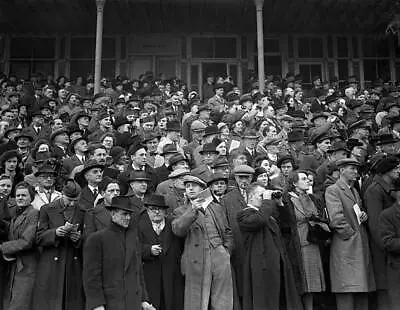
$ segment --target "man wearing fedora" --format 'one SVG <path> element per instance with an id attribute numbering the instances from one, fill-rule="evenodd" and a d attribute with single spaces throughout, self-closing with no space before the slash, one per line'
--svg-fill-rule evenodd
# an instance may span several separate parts
<path id="1" fill-rule="evenodd" d="M 180 168 L 171 172 L 168 178 L 168 183 L 166 187 L 161 188 L 159 192 L 156 193 L 165 196 L 165 201 L 171 212 L 177 208 L 184 205 L 187 201 L 186 200 L 184 180 L 186 176 L 190 174 L 190 170 L 186 168 Z M 158 186 L 157 189 L 158 190 Z"/>
<path id="2" fill-rule="evenodd" d="M 70 177 L 70 175 L 73 169 L 77 166 L 82 165 L 85 163 L 87 156 L 88 146 L 87 139 L 83 137 L 81 137 L 72 141 L 69 148 L 72 155 L 64 159 L 62 163 L 62 175 L 65 177 Z"/>
<path id="3" fill-rule="evenodd" d="M 243 139 L 239 147 L 243 150 L 243 151 L 246 156 L 248 164 L 252 164 L 257 155 L 258 155 L 256 149 L 257 144 L 259 137 L 258 133 L 256 131 L 252 130 L 246 130 L 244 134 L 243 135 Z"/>
<path id="4" fill-rule="evenodd" d="M 158 152 L 161 153 L 165 145 L 171 144 L 175 145 L 175 146 L 179 152 L 183 153 L 182 147 L 185 143 L 181 137 L 181 125 L 179 121 L 175 119 L 172 120 L 168 121 L 167 120 L 166 129 L 166 136 L 161 138 L 160 142 L 158 146 Z"/>
<path id="5" fill-rule="evenodd" d="M 94 208 L 94 203 L 96 199 L 99 194 L 99 183 L 102 182 L 104 165 L 100 164 L 96 160 L 90 160 L 86 161 L 82 170 L 76 178 L 78 182 L 78 180 L 85 180 L 78 183 L 87 184 L 83 188 L 79 200 L 79 204 L 83 209 L 88 210 Z"/>
<path id="6" fill-rule="evenodd" d="M 214 202 L 219 203 L 221 203 L 221 200 L 223 196 L 227 193 L 228 187 L 228 176 L 222 173 L 213 173 L 210 179 L 208 180 L 207 181 L 207 185 L 209 188 L 214 201 Z"/>
<path id="7" fill-rule="evenodd" d="M 70 142 L 67 128 L 63 128 L 55 131 L 51 134 L 50 138 L 50 142 L 52 145 L 52 152 L 53 156 L 57 158 L 58 160 L 62 160 L 68 157 L 68 147 Z"/>
<path id="8" fill-rule="evenodd" d="M 314 171 L 326 160 L 327 156 L 327 152 L 331 145 L 331 138 L 328 132 L 322 132 L 310 137 L 311 142 L 315 147 L 315 151 L 311 154 L 301 154 L 299 161 L 300 169 L 309 169 Z"/>
<path id="9" fill-rule="evenodd" d="M 206 125 L 200 121 L 198 120 L 194 120 L 196 121 L 193 121 L 190 127 L 191 136 L 191 140 L 187 145 L 183 147 L 185 154 L 188 154 L 189 158 L 192 159 L 194 150 L 201 145 L 202 145 L 203 141 L 203 137 L 205 132 Z"/>
<path id="10" fill-rule="evenodd" d="M 222 112 L 225 108 L 225 104 L 226 102 L 224 98 L 223 97 L 224 93 L 224 89 L 223 84 L 215 84 L 214 89 L 215 95 L 209 99 L 208 100 L 207 102 L 211 107 L 213 111 Z"/>
<path id="11" fill-rule="evenodd" d="M 36 192 L 32 205 L 35 209 L 39 210 L 42 206 L 50 203 L 60 198 L 61 198 L 62 194 L 55 190 L 55 179 L 57 174 L 53 167 L 45 166 L 41 166 L 38 170 L 34 175 L 37 179 L 39 184 L 37 188 L 35 188 Z"/>
<path id="12" fill-rule="evenodd" d="M 183 249 L 183 239 L 174 235 L 172 231 L 171 220 L 167 216 L 167 212 L 168 206 L 165 201 L 163 196 L 154 194 L 144 200 L 145 208 L 141 210 L 139 224 L 139 235 L 142 248 L 143 272 L 150 303 L 154 305 L 157 310 L 176 310 L 183 309 L 184 280 L 180 270 L 180 260 Z"/>
<path id="13" fill-rule="evenodd" d="M 182 134 L 183 138 L 190 142 L 192 141 L 191 132 L 191 124 L 195 121 L 197 120 L 204 124 L 204 125 L 209 126 L 210 124 L 210 115 L 212 110 L 210 105 L 206 104 L 202 104 L 204 105 L 199 105 L 198 108 L 197 115 L 187 118 L 184 122 L 182 126 Z"/>
<path id="14" fill-rule="evenodd" d="M 83 231 L 85 210 L 78 203 L 78 198 L 81 193 L 81 188 L 74 180 L 68 180 L 65 184 L 62 191 L 62 197 L 44 206 L 40 209 L 38 230 L 37 231 L 37 243 L 40 249 L 40 255 L 35 284 L 33 308 L 35 310 L 43 309 L 50 310 L 58 309 L 73 310 L 84 310 L 84 299 L 82 281 L 82 258 L 81 254 L 82 246 L 82 235 Z"/>
<path id="15" fill-rule="evenodd" d="M 200 178 L 205 180 L 209 179 L 212 173 L 212 169 L 211 167 L 213 163 L 219 154 L 214 143 L 208 143 L 203 145 L 202 150 L 199 152 L 201 156 L 202 160 L 202 164 L 198 167 L 192 170 L 192 174 Z"/>
<path id="16" fill-rule="evenodd" d="M 42 125 L 44 125 L 44 116 L 41 111 L 37 109 L 37 110 L 33 111 L 31 117 L 32 115 L 32 120 L 31 124 L 27 127 L 26 132 L 26 133 L 31 135 L 33 137 L 33 141 L 35 142 L 40 139 L 48 139 L 50 135 L 50 132 L 48 127 L 46 128 Z"/>
<path id="17" fill-rule="evenodd" d="M 170 174 L 174 171 L 180 169 L 189 169 L 189 163 L 187 158 L 183 155 L 179 153 L 172 155 L 168 160 L 169 166 L 168 164 L 168 173 L 166 177 L 165 181 L 163 181 L 157 185 L 156 190 L 157 193 L 162 195 L 167 193 L 170 186 L 172 182 L 170 178 Z M 159 174 L 157 170 L 157 174 Z M 166 173 L 167 171 L 165 171 L 165 175 Z M 164 178 L 160 178 L 160 180 L 162 179 Z"/>
<path id="18" fill-rule="evenodd" d="M 209 191 L 203 192 L 207 187 L 207 183 L 195 176 L 186 176 L 185 181 L 186 194 L 189 200 L 187 204 L 174 210 L 173 215 L 172 230 L 177 236 L 185 238 L 184 252 L 181 259 L 181 266 L 182 272 L 185 277 L 185 288 L 184 309 L 201 310 L 209 308 L 223 310 L 233 310 L 233 282 L 231 269 L 230 258 L 233 248 L 233 241 L 231 229 L 228 225 L 226 215 L 220 205 L 214 202 Z"/>
<path id="19" fill-rule="evenodd" d="M 161 153 L 160 154 L 163 158 L 163 164 L 155 169 L 155 173 L 157 174 L 158 178 L 161 183 L 167 180 L 168 176 L 171 171 L 170 163 L 169 162 L 172 157 L 178 154 L 180 154 L 177 149 L 175 144 L 165 144 L 163 148 Z"/>
<path id="20" fill-rule="evenodd" d="M 113 130 L 111 118 L 108 112 L 106 111 L 102 111 L 104 112 L 99 113 L 97 117 L 98 125 L 98 129 L 88 136 L 88 140 L 90 141 L 99 142 L 101 137 L 106 133 L 109 132 L 113 132 Z"/>
<path id="21" fill-rule="evenodd" d="M 145 171 L 146 175 L 150 180 L 148 185 L 148 189 L 150 192 L 154 192 L 156 186 L 159 182 L 159 178 L 154 169 L 149 166 L 146 161 L 148 160 L 146 158 L 147 154 L 146 147 L 142 144 L 135 144 L 130 147 L 128 151 L 128 156 L 129 154 L 131 160 L 131 164 L 126 171 L 125 171 L 118 176 L 118 180 L 120 181 L 121 187 L 121 194 L 126 194 L 129 188 L 127 185 L 129 182 L 130 176 L 132 171 Z"/>
<path id="22" fill-rule="evenodd" d="M 87 240 L 84 247 L 83 256 L 83 280 L 86 297 L 86 308 L 98 310 L 131 310 L 129 309 L 156 310 L 149 302 L 143 275 L 143 271 L 141 253 L 141 249 L 137 232 L 137 227 L 132 227 L 131 223 L 134 211 L 133 207 L 130 203 L 128 197 L 121 196 L 117 196 L 112 199 L 111 205 L 106 207 L 110 210 L 111 218 L 111 225 L 105 229 L 92 234 Z"/>
<path id="23" fill-rule="evenodd" d="M 369 250 L 368 237 L 366 227 L 368 218 L 367 214 L 364 210 L 360 196 L 354 186 L 358 176 L 358 169 L 360 165 L 355 159 L 349 158 L 338 160 L 337 165 L 339 169 L 340 176 L 336 183 L 330 186 L 326 189 L 325 196 L 326 204 L 330 220 L 330 226 L 333 232 L 330 254 L 330 271 L 332 292 L 336 294 L 337 309 L 368 309 L 368 293 L 375 290 L 375 281 L 372 266 L 371 256 Z"/>
<path id="24" fill-rule="evenodd" d="M 130 203 L 139 209 L 143 206 L 143 202 L 145 198 L 150 193 L 148 192 L 150 180 L 147 175 L 145 171 L 132 171 L 129 178 L 129 189 L 126 195 L 130 200 Z"/>

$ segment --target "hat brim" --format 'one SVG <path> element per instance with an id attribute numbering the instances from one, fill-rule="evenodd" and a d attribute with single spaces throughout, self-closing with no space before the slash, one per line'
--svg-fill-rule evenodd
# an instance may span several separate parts
<path id="1" fill-rule="evenodd" d="M 207 182 L 207 186 L 209 186 L 213 183 L 217 181 L 221 181 L 221 180 L 226 182 L 227 184 L 229 181 L 230 180 L 226 177 L 220 177 L 222 178 L 217 178 L 209 181 Z"/>
<path id="2" fill-rule="evenodd" d="M 121 210 L 126 211 L 132 213 L 134 212 L 134 210 L 127 207 L 123 207 L 119 206 L 118 207 L 110 205 L 108 206 L 104 206 L 108 209 Z"/>
<path id="3" fill-rule="evenodd" d="M 83 170 L 82 168 L 81 175 L 83 175 L 88 171 L 92 169 L 99 168 L 103 170 L 104 170 L 105 166 L 100 164 L 96 164 L 98 165 L 93 165 L 89 167 L 85 167 Z"/>
<path id="4" fill-rule="evenodd" d="M 167 209 L 170 207 L 168 206 L 164 204 L 165 205 L 160 205 L 151 203 L 147 203 L 145 200 L 143 203 L 145 207 L 152 206 L 163 209 Z"/>
<path id="5" fill-rule="evenodd" d="M 215 150 L 203 150 L 205 151 L 202 150 L 198 152 L 200 153 L 198 154 L 210 153 L 219 154 L 219 152 Z"/>
<path id="6" fill-rule="evenodd" d="M 30 135 L 24 134 L 18 134 L 14 139 L 14 141 L 16 141 L 20 138 L 28 138 L 31 142 L 35 139 Z"/>
<path id="7" fill-rule="evenodd" d="M 34 176 L 37 177 L 41 175 L 42 174 L 51 174 L 55 177 L 57 176 L 57 172 L 49 170 L 50 171 L 38 171 L 34 173 Z"/>
<path id="8" fill-rule="evenodd" d="M 129 182 L 140 181 L 144 181 L 148 182 L 152 181 L 148 178 L 131 178 L 130 177 Z"/>

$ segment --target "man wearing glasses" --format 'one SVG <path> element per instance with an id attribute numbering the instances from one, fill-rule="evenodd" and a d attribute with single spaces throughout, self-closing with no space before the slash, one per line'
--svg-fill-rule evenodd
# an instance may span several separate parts
<path id="1" fill-rule="evenodd" d="M 36 188 L 36 193 L 34 199 L 32 203 L 33 207 L 38 210 L 44 205 L 48 204 L 60 198 L 61 198 L 62 194 L 54 189 L 55 183 L 55 178 L 57 174 L 53 168 L 49 166 L 42 166 L 34 175 L 37 179 L 39 184 Z"/>

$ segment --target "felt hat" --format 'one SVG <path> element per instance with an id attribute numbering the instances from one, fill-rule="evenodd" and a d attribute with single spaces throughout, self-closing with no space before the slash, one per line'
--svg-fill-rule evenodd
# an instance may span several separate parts
<path id="1" fill-rule="evenodd" d="M 207 181 L 207 186 L 213 185 L 211 184 L 215 182 L 217 181 L 219 181 L 221 180 L 226 182 L 224 183 L 228 183 L 228 178 L 225 174 L 221 173 L 215 173 L 210 176 L 210 177 Z"/>
<path id="2" fill-rule="evenodd" d="M 282 155 L 284 156 L 279 156 L 278 160 L 277 161 L 277 167 L 280 168 L 281 168 L 282 164 L 286 161 L 291 161 L 293 166 L 295 166 L 295 158 L 294 160 L 293 156 L 289 155 Z"/>
<path id="3" fill-rule="evenodd" d="M 168 144 L 164 145 L 164 146 L 160 155 L 165 156 L 163 155 L 170 154 L 175 154 L 179 153 L 175 144 Z"/>
<path id="4" fill-rule="evenodd" d="M 182 176 L 190 175 L 190 171 L 189 169 L 181 168 L 173 171 L 168 175 L 168 179 L 172 179 L 181 177 Z"/>
<path id="5" fill-rule="evenodd" d="M 135 212 L 134 211 L 133 206 L 134 205 L 130 203 L 130 201 L 129 197 L 125 196 L 117 196 L 112 198 L 111 205 L 105 207 L 108 209 L 117 209 L 127 211 L 131 213 Z"/>
<path id="6" fill-rule="evenodd" d="M 138 181 L 143 181 L 150 182 L 150 179 L 148 177 L 146 172 L 144 171 L 132 171 L 129 176 L 129 182 Z"/>
<path id="7" fill-rule="evenodd" d="M 213 125 L 209 126 L 205 128 L 204 137 L 211 136 L 209 135 L 219 134 L 219 130 L 217 126 L 216 125 Z"/>
<path id="8" fill-rule="evenodd" d="M 120 116 L 122 117 L 117 117 L 114 122 L 114 124 L 113 124 L 115 129 L 117 129 L 121 126 L 127 124 L 131 124 L 131 122 L 124 116 Z"/>
<path id="9" fill-rule="evenodd" d="M 97 162 L 97 160 L 91 159 L 89 160 L 87 160 L 84 164 L 84 166 L 80 174 L 83 175 L 88 171 L 95 168 L 99 168 L 103 170 L 105 166 Z"/>
<path id="10" fill-rule="evenodd" d="M 216 148 L 216 145 L 213 143 L 206 143 L 208 144 L 204 144 L 202 148 L 199 152 L 200 154 L 209 153 L 214 153 L 219 154 L 219 153 Z"/>
<path id="11" fill-rule="evenodd" d="M 180 153 L 178 153 L 174 155 L 169 159 L 169 165 L 172 166 L 182 161 L 186 161 L 188 164 L 188 159 L 183 155 Z"/>
<path id="12" fill-rule="evenodd" d="M 198 120 L 194 120 L 196 121 L 193 121 L 190 128 L 192 129 L 190 130 L 196 132 L 199 131 L 203 131 L 205 130 L 207 126 L 202 122 Z"/>
<path id="13" fill-rule="evenodd" d="M 389 156 L 382 159 L 376 164 L 375 171 L 379 174 L 384 174 L 394 169 L 400 165 L 400 160 L 398 157 L 394 156 Z"/>
<path id="14" fill-rule="evenodd" d="M 68 135 L 70 136 L 74 133 L 78 133 L 78 132 L 82 134 L 83 136 L 84 131 L 81 129 L 79 127 L 76 123 L 74 123 L 70 124 L 67 128 L 68 128 Z"/>
<path id="15" fill-rule="evenodd" d="M 165 200 L 164 196 L 155 194 L 152 194 L 151 196 L 144 199 L 143 204 L 146 206 L 152 206 L 164 209 L 167 209 L 168 207 L 165 202 Z"/>
<path id="16" fill-rule="evenodd" d="M 91 117 L 91 116 L 84 111 L 83 110 L 78 112 L 73 115 L 70 122 L 73 123 L 77 123 L 79 119 L 80 118 L 84 117 L 88 117 L 90 121 Z"/>
<path id="17" fill-rule="evenodd" d="M 382 134 L 378 136 L 379 138 L 380 139 L 376 142 L 376 146 L 377 145 L 381 146 L 379 145 L 392 144 L 397 143 L 399 140 L 395 138 L 392 134 Z"/>
<path id="18" fill-rule="evenodd" d="M 43 165 L 34 173 L 34 176 L 37 177 L 40 175 L 45 174 L 51 174 L 55 177 L 57 174 L 57 172 L 53 168 L 49 166 Z"/>
<path id="19" fill-rule="evenodd" d="M 347 152 L 349 151 L 345 142 L 341 141 L 337 141 L 339 142 L 334 142 L 330 147 L 327 152 L 330 153 L 337 152 L 335 151 L 343 150 Z"/>
<path id="20" fill-rule="evenodd" d="M 166 131 L 175 131 L 180 132 L 181 130 L 181 126 L 179 121 L 174 119 L 175 120 L 168 121 L 166 125 Z"/>
<path id="21" fill-rule="evenodd" d="M 156 139 L 160 140 L 161 136 L 162 135 L 159 135 L 154 132 L 149 132 L 151 133 L 146 133 L 143 138 L 142 143 L 145 144 L 149 141 Z"/>
<path id="22" fill-rule="evenodd" d="M 26 130 L 23 129 L 14 139 L 14 140 L 16 143 L 19 138 L 26 138 L 30 140 L 31 143 L 34 139 L 31 133 Z"/>
<path id="23" fill-rule="evenodd" d="M 21 128 L 15 127 L 10 127 L 4 132 L 4 136 L 7 137 L 11 132 L 18 131 L 19 134 L 22 130 Z"/>
<path id="24" fill-rule="evenodd" d="M 136 153 L 138 150 L 143 149 L 147 150 L 147 148 L 144 144 L 140 143 L 136 143 L 132 145 L 131 145 L 128 150 L 128 155 L 130 156 Z"/>
<path id="25" fill-rule="evenodd" d="M 230 164 L 228 160 L 224 157 L 217 157 L 219 158 L 215 159 L 211 166 L 214 169 L 220 167 L 225 167 L 230 166 Z"/>
<path id="26" fill-rule="evenodd" d="M 52 141 L 54 140 L 56 136 L 64 134 L 69 134 L 69 130 L 68 129 L 64 127 L 65 128 L 61 128 L 54 131 L 52 133 L 50 136 L 50 142 L 54 142 Z"/>
<path id="27" fill-rule="evenodd" d="M 81 191 L 81 188 L 77 182 L 76 182 L 72 179 L 68 179 L 65 183 L 63 187 L 62 191 L 64 195 L 70 198 L 76 198 L 80 195 Z"/>

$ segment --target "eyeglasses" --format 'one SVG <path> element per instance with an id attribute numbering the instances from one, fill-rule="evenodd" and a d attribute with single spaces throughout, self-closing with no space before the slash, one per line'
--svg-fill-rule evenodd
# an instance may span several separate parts
<path id="1" fill-rule="evenodd" d="M 154 213 L 160 213 L 164 211 L 163 209 L 155 207 L 148 207 L 148 210 Z"/>

